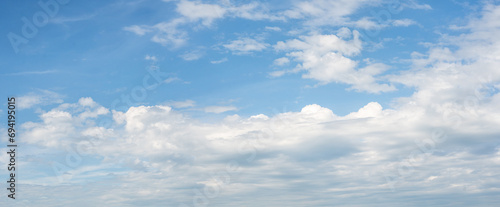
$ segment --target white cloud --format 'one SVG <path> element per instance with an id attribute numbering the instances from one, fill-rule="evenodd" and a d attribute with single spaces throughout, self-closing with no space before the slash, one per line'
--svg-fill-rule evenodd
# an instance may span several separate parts
<path id="1" fill-rule="evenodd" d="M 46 70 L 42 71 L 24 71 L 22 72 L 8 73 L 4 75 L 11 75 L 15 76 L 20 75 L 38 75 L 51 74 L 59 72 L 58 70 Z"/>
<path id="2" fill-rule="evenodd" d="M 278 32 L 281 31 L 281 28 L 277 27 L 272 27 L 266 26 L 265 29 L 270 31 L 274 31 Z"/>
<path id="3" fill-rule="evenodd" d="M 377 4 L 381 1 L 377 0 L 375 1 L 361 0 L 341 0 L 337 1 L 319 0 L 310 0 L 308 1 L 297 1 L 295 4 L 293 9 L 287 10 L 283 14 L 289 18 L 296 19 L 304 19 L 307 25 L 317 26 L 328 25 L 334 25 L 339 26 L 352 25 L 353 21 L 348 17 L 353 14 L 359 9 L 364 6 L 368 6 Z M 357 20 L 360 22 L 358 24 L 362 26 L 367 26 L 368 20 L 366 19 L 364 20 Z"/>
<path id="4" fill-rule="evenodd" d="M 57 93 L 52 91 L 39 89 L 36 93 L 32 92 L 27 95 L 23 96 L 17 98 L 17 107 L 20 109 L 26 109 L 34 107 L 48 105 L 52 104 L 61 103 L 63 102 L 63 96 Z"/>
<path id="5" fill-rule="evenodd" d="M 225 14 L 227 10 L 216 4 L 205 4 L 198 2 L 194 2 L 185 0 L 181 0 L 177 5 L 176 11 L 180 14 L 187 18 L 191 21 L 196 21 L 201 20 L 203 25 L 210 26 L 215 19 L 222 18 Z"/>
<path id="6" fill-rule="evenodd" d="M 194 50 L 196 51 L 191 51 L 184 54 L 180 56 L 183 59 L 187 61 L 192 61 L 200 59 L 202 56 L 203 58 L 204 52 L 200 50 Z"/>
<path id="7" fill-rule="evenodd" d="M 417 24 L 418 23 L 413 20 L 409 19 L 397 19 L 399 20 L 394 20 L 392 23 L 392 25 L 397 27 L 399 26 L 408 27 L 408 26 Z"/>
<path id="8" fill-rule="evenodd" d="M 145 58 L 145 60 L 148 60 L 157 61 L 157 60 L 156 56 L 154 56 L 146 55 Z"/>
<path id="9" fill-rule="evenodd" d="M 472 32 L 458 36 L 444 35 L 440 43 L 431 45 L 429 50 L 426 54 L 414 53 L 412 55 L 413 70 L 403 72 L 399 75 L 392 76 L 391 81 L 417 88 L 419 90 L 414 95 L 414 99 L 418 100 L 424 104 L 430 104 L 435 101 L 441 102 L 454 100 L 456 102 L 462 102 L 467 100 L 470 96 L 474 97 L 478 96 L 474 90 L 483 90 L 483 88 L 490 88 L 492 84 L 500 80 L 500 75 L 497 71 L 497 65 L 500 64 L 499 58 L 500 54 L 499 46 L 500 42 L 497 37 L 497 33 L 500 32 L 496 19 L 500 14 L 500 7 L 487 5 L 481 15 L 482 18 L 472 19 L 466 27 Z M 449 103 L 455 106 L 456 103 Z"/>
<path id="10" fill-rule="evenodd" d="M 78 102 L 81 106 L 95 107 L 98 104 L 94 101 L 93 100 L 93 99 L 89 97 L 84 97 L 86 98 L 80 98 Z"/>
<path id="11" fill-rule="evenodd" d="M 217 2 L 220 4 L 212 4 L 204 3 L 193 1 L 181 0 L 177 5 L 177 12 L 187 18 L 191 21 L 201 21 L 203 25 L 210 26 L 214 20 L 219 19 L 226 17 L 234 17 L 252 20 L 284 20 L 284 18 L 273 15 L 272 16 L 264 4 L 257 2 L 252 2 L 247 4 L 235 5 L 229 1 L 223 1 Z"/>
<path id="12" fill-rule="evenodd" d="M 187 41 L 188 37 L 187 38 L 187 33 L 178 29 L 178 25 L 183 24 L 185 21 L 182 19 L 174 19 L 173 21 L 167 22 L 159 23 L 151 27 L 155 32 L 155 34 L 151 39 L 152 41 L 160 44 L 164 46 L 166 46 L 171 45 L 175 47 L 179 47 L 183 45 Z"/>
<path id="13" fill-rule="evenodd" d="M 50 182 L 44 188 L 40 180 L 56 180 L 52 174 L 38 174 L 37 180 L 26 180 L 25 196 L 33 196 L 33 202 L 48 202 L 38 198 L 58 192 L 85 207 L 104 203 L 108 206 L 123 206 L 133 202 L 140 202 L 145 205 L 160 203 L 178 207 L 180 203 L 191 203 L 201 191 L 219 186 L 220 193 L 208 203 L 214 204 L 219 200 L 234 206 L 241 204 L 231 199 L 238 196 L 250 206 L 263 206 L 261 202 L 251 198 L 259 197 L 266 200 L 265 204 L 272 206 L 302 206 L 339 204 L 350 207 L 353 197 L 358 198 L 356 204 L 370 206 L 373 196 L 380 198 L 378 202 L 385 206 L 395 200 L 418 206 L 429 204 L 434 199 L 450 198 L 458 202 L 468 202 L 455 194 L 482 196 L 496 195 L 497 189 L 490 186 L 497 184 L 496 174 L 500 163 L 500 144 L 498 136 L 500 94 L 496 93 L 477 101 L 477 108 L 471 108 L 463 102 L 455 102 L 468 93 L 454 93 L 458 90 L 474 94 L 475 87 L 461 76 L 473 74 L 493 73 L 498 61 L 495 57 L 497 40 L 480 29 L 495 24 L 485 22 L 481 25 L 476 25 L 470 35 L 458 37 L 473 42 L 485 37 L 491 44 L 479 45 L 493 55 L 479 56 L 465 50 L 475 45 L 461 41 L 462 48 L 455 51 L 443 49 L 431 49 L 429 53 L 414 60 L 427 67 L 413 70 L 407 79 L 408 85 L 417 86 L 417 93 L 398 102 L 393 109 L 385 109 L 378 103 L 372 102 L 345 116 L 336 115 L 331 109 L 315 104 L 306 105 L 302 109 L 270 115 L 259 114 L 247 117 L 236 115 L 226 117 L 223 121 L 207 123 L 191 118 L 164 105 L 131 107 L 125 112 L 112 111 L 113 123 L 105 128 L 95 123 L 101 116 L 112 116 L 90 98 L 83 98 L 74 104 L 63 104 L 40 115 L 41 122 L 29 122 L 22 125 L 25 137 L 22 141 L 26 147 L 36 145 L 48 147 L 44 153 L 58 151 L 73 143 L 82 143 L 90 138 L 100 140 L 100 145 L 91 145 L 87 159 L 99 157 L 92 166 L 82 164 L 66 171 L 71 182 L 81 182 L 79 186 Z M 456 58 L 482 58 L 468 66 L 457 66 Z M 352 49 L 340 49 L 342 44 L 336 44 L 335 52 L 344 55 L 358 53 Z M 301 39 L 288 46 L 308 48 L 311 42 Z M 52 157 L 34 156 L 39 159 L 23 166 L 52 161 Z M 102 185 L 96 189 L 84 181 L 97 178 Z M 230 107 L 213 107 L 207 111 L 216 113 L 235 108 Z M 298 194 L 296 189 L 314 189 L 315 193 L 310 195 Z M 366 74 L 378 73 L 378 67 L 364 69 Z M 461 124 L 453 120 L 449 113 L 460 115 Z M 237 163 L 238 167 L 228 173 L 228 163 Z M 94 199 L 82 198 L 73 194 L 92 195 Z M 156 197 L 155 201 L 143 200 L 145 195 Z M 485 19 L 492 17 L 493 10 L 485 13 Z M 326 53 L 334 46 L 324 45 Z M 26 171 L 27 178 L 37 171 Z M 443 132 L 445 136 L 435 136 L 434 132 Z M 304 195 L 298 200 L 285 199 Z M 498 83 L 498 76 L 492 76 L 492 80 Z M 150 183 L 145 189 L 143 183 Z M 359 198 L 361 194 L 369 198 Z"/>
<path id="14" fill-rule="evenodd" d="M 209 107 L 205 107 L 203 110 L 208 113 L 221 113 L 230 111 L 234 111 L 238 110 L 238 108 L 233 106 L 207 106 Z"/>
<path id="15" fill-rule="evenodd" d="M 210 61 L 211 64 L 218 64 L 228 61 L 228 59 L 226 58 L 225 58 L 218 60 Z"/>
<path id="16" fill-rule="evenodd" d="M 378 15 L 386 16 L 385 12 L 393 10 L 398 13 L 407 8 L 412 9 L 417 9 L 428 10 L 433 9 L 427 4 L 420 4 L 414 0 L 390 2 L 392 1 L 378 0 L 373 1 L 367 0 L 340 0 L 336 1 L 320 0 L 307 0 L 303 1 L 294 1 L 293 8 L 280 12 L 289 19 L 298 19 L 305 25 L 307 30 L 316 30 L 320 27 L 325 26 L 346 26 L 366 30 L 379 30 L 392 25 L 390 24 L 382 19 Z M 416 23 L 406 20 L 398 20 L 389 22 L 393 24 L 393 26 L 408 26 Z M 372 12 L 365 13 L 359 13 L 360 9 L 373 7 Z"/>
<path id="17" fill-rule="evenodd" d="M 229 44 L 224 44 L 223 46 L 228 49 L 232 51 L 236 54 L 246 54 L 257 51 L 261 51 L 265 49 L 270 45 L 264 42 L 249 38 L 242 38 L 240 39 L 231 41 Z"/>
<path id="18" fill-rule="evenodd" d="M 281 70 L 279 71 L 274 71 L 269 73 L 270 76 L 273 77 L 279 77 L 284 75 L 288 72 L 287 71 Z"/>
<path id="19" fill-rule="evenodd" d="M 176 18 L 164 21 L 154 25 L 133 25 L 122 28 L 141 36 L 149 33 L 153 33 L 152 41 L 166 46 L 180 47 L 185 44 L 189 38 L 186 30 L 181 27 L 188 25 L 195 30 L 206 28 L 211 28 L 215 21 L 227 18 L 238 18 L 256 21 L 260 20 L 275 21 L 287 21 L 299 19 L 304 26 L 304 30 L 314 30 L 322 26 L 346 26 L 369 30 L 385 28 L 391 25 L 384 22 L 376 22 L 374 16 L 362 16 L 355 19 L 350 18 L 357 12 L 364 7 L 378 6 L 383 5 L 384 0 L 342 0 L 338 1 L 318 0 L 296 1 L 292 2 L 292 8 L 281 10 L 270 10 L 265 3 L 257 2 L 253 2 L 246 4 L 240 3 L 240 4 L 225 0 L 211 3 L 199 1 L 180 0 L 176 2 L 176 12 L 181 16 Z M 413 0 L 409 1 L 401 2 L 396 9 L 401 10 L 405 8 L 418 9 L 432 9 L 428 4 L 419 4 Z M 392 25 L 397 26 L 408 26 L 415 23 L 407 19 L 391 21 Z M 265 29 L 271 31 L 281 31 L 280 27 L 272 27 L 266 26 Z"/>
<path id="20" fill-rule="evenodd" d="M 184 101 L 177 101 L 169 102 L 168 105 L 173 107 L 176 108 L 185 108 L 194 107 L 195 105 L 195 101 L 191 100 L 186 100 Z"/>
<path id="21" fill-rule="evenodd" d="M 143 27 L 136 25 L 131 25 L 133 26 L 124 27 L 123 30 L 127 31 L 132 32 L 140 36 L 142 36 L 151 31 L 145 27 Z"/>
<path id="22" fill-rule="evenodd" d="M 270 21 L 279 20 L 284 20 L 285 18 L 280 16 L 271 14 L 271 13 L 265 5 L 259 2 L 251 2 L 251 3 L 240 5 L 242 6 L 236 6 L 230 5 L 228 9 L 228 10 L 231 14 L 231 16 L 233 16 L 245 19 L 254 20 L 272 20 Z"/>
<path id="23" fill-rule="evenodd" d="M 353 112 L 344 117 L 347 119 L 354 119 L 363 118 L 376 117 L 380 117 L 382 114 L 383 109 L 381 105 L 379 103 L 375 102 L 370 102 L 365 106 L 357 111 L 358 112 Z"/>
<path id="24" fill-rule="evenodd" d="M 388 69 L 388 66 L 380 63 L 368 63 L 367 66 L 358 69 L 358 62 L 349 58 L 349 56 L 354 56 L 360 53 L 362 48 L 362 44 L 357 31 L 353 31 L 351 40 L 345 40 L 333 35 L 319 35 L 303 36 L 299 39 L 295 39 L 279 42 L 273 47 L 279 51 L 286 51 L 288 58 L 300 63 L 295 69 L 287 72 L 295 73 L 301 71 L 307 72 L 301 77 L 318 80 L 321 84 L 325 84 L 333 82 L 338 82 L 350 84 L 352 89 L 359 91 L 364 91 L 372 93 L 376 93 L 396 90 L 392 85 L 382 84 L 378 84 L 375 77 Z M 281 76 L 283 73 L 279 71 L 271 74 L 273 76 Z"/>
<path id="25" fill-rule="evenodd" d="M 363 18 L 358 20 L 352 23 L 355 27 L 367 30 L 371 30 L 378 29 L 384 27 L 384 26 L 370 19 L 370 18 L 365 17 Z"/>
<path id="26" fill-rule="evenodd" d="M 187 20 L 183 19 L 174 19 L 168 22 L 162 22 L 152 26 L 142 25 L 135 25 L 124 27 L 124 30 L 132 32 L 140 36 L 142 36 L 148 33 L 153 33 L 155 34 L 151 37 L 151 41 L 158 43 L 164 46 L 173 46 L 174 48 L 179 47 L 185 44 L 188 39 L 186 32 L 178 29 L 178 26 L 186 23 Z"/>
<path id="27" fill-rule="evenodd" d="M 343 39 L 348 39 L 352 37 L 352 31 L 346 27 L 343 27 L 339 29 L 338 28 L 336 36 Z"/>
<path id="28" fill-rule="evenodd" d="M 51 18 L 50 21 L 51 23 L 60 24 L 65 24 L 71 22 L 77 22 L 89 20 L 95 17 L 97 15 L 95 14 L 85 14 L 87 15 L 75 16 L 71 17 L 67 17 L 59 16 L 59 15 L 54 18 Z"/>
<path id="29" fill-rule="evenodd" d="M 430 5 L 426 4 L 420 4 L 416 1 L 418 0 L 409 0 L 407 1 L 401 2 L 401 7 L 404 8 L 416 9 L 425 10 L 430 10 L 433 8 Z"/>
<path id="30" fill-rule="evenodd" d="M 257 115 L 251 116 L 251 117 L 247 119 L 249 120 L 269 120 L 269 117 L 263 114 L 259 114 Z"/>
<path id="31" fill-rule="evenodd" d="M 359 33 L 354 30 L 352 38 L 349 42 L 341 39 L 334 35 L 318 35 L 302 36 L 301 40 L 297 39 L 288 40 L 284 42 L 280 41 L 274 46 L 276 50 L 315 50 L 310 52 L 321 53 L 325 53 L 333 51 L 339 53 L 343 55 L 351 56 L 356 55 L 360 53 L 362 48 L 361 41 L 359 38 Z"/>
<path id="32" fill-rule="evenodd" d="M 288 58 L 284 57 L 276 59 L 275 59 L 273 63 L 274 65 L 281 66 L 288 64 L 291 61 Z"/>
<path id="33" fill-rule="evenodd" d="M 133 25 L 125 27 L 123 29 L 134 33 L 140 36 L 150 33 L 153 33 L 151 40 L 164 46 L 170 46 L 179 47 L 185 44 L 189 38 L 186 30 L 178 28 L 187 24 L 196 29 L 211 27 L 214 21 L 228 17 L 240 18 L 252 20 L 284 20 L 284 18 L 275 15 L 271 15 L 267 8 L 262 3 L 254 2 L 247 4 L 235 5 L 228 1 L 220 1 L 219 4 L 204 3 L 197 1 L 182 0 L 177 2 L 176 12 L 182 16 L 180 17 L 161 22 L 155 25 Z"/>
<path id="34" fill-rule="evenodd" d="M 171 83 L 175 81 L 181 81 L 181 79 L 177 77 L 170 77 L 164 80 L 165 83 Z"/>
<path id="35" fill-rule="evenodd" d="M 73 182 L 97 177 L 102 184 L 118 182 L 124 184 L 122 188 L 103 190 L 107 185 L 95 192 L 87 189 L 87 194 L 99 193 L 94 199 L 105 201 L 114 198 L 114 205 L 123 205 L 128 202 L 141 200 L 140 193 L 164 198 L 176 206 L 180 203 L 189 203 L 197 195 L 192 191 L 198 189 L 202 192 L 208 186 L 219 185 L 221 192 L 216 199 L 227 200 L 232 205 L 238 205 L 229 199 L 235 196 L 252 195 L 241 198 L 256 206 L 261 205 L 250 198 L 266 196 L 268 192 L 260 192 L 281 190 L 288 198 L 296 191 L 283 191 L 299 187 L 318 190 L 319 194 L 312 194 L 297 206 L 308 205 L 312 199 L 317 204 L 327 204 L 333 201 L 349 203 L 360 191 L 369 196 L 391 194 L 396 196 L 429 197 L 429 191 L 452 197 L 466 188 L 469 193 L 489 195 L 497 191 L 490 187 L 493 180 L 480 181 L 498 171 L 497 166 L 490 163 L 500 163 L 500 148 L 487 147 L 490 151 L 475 151 L 485 142 L 500 145 L 494 138 L 499 134 L 495 127 L 500 123 L 494 108 L 498 106 L 500 98 L 497 94 L 493 100 L 480 103 L 485 110 L 480 110 L 475 118 L 462 108 L 464 125 L 453 127 L 453 123 L 441 117 L 440 113 L 426 112 L 425 106 L 416 105 L 409 101 L 393 110 L 383 109 L 380 104 L 373 102 L 346 116 L 338 116 L 330 109 L 314 104 L 308 105 L 296 112 L 285 112 L 269 116 L 262 114 L 246 117 L 235 115 L 229 116 L 221 122 L 204 123 L 187 117 L 167 106 L 145 106 L 131 107 L 127 112 L 113 112 L 114 121 L 113 128 L 99 127 L 88 123 L 94 118 L 78 119 L 81 109 L 93 111 L 100 106 L 88 98 L 81 99 L 78 104 L 66 104 L 42 114 L 40 123 L 28 123 L 23 126 L 26 136 L 23 143 L 41 145 L 52 151 L 61 149 L 64 143 L 83 141 L 87 138 L 100 139 L 100 145 L 91 146 L 90 156 L 103 157 L 103 161 L 95 166 L 81 165 L 67 172 Z M 296 202 L 279 197 L 280 203 L 265 202 L 270 205 L 296 206 Z M 447 140 L 432 135 L 434 127 L 444 129 Z M 231 162 L 239 166 L 227 174 L 226 166 Z M 72 194 L 77 188 L 66 184 L 68 189 L 62 192 Z M 54 181 L 49 188 L 57 189 L 61 186 Z M 45 191 L 25 191 L 28 196 Z M 340 197 L 326 200 L 333 192 Z M 432 140 L 422 148 L 422 140 Z M 113 169 L 113 174 L 97 172 Z M 412 188 L 410 194 L 398 190 Z M 147 188 L 140 188 L 145 182 L 150 183 Z M 400 167 L 408 163 L 409 169 Z M 381 202 L 394 202 L 392 198 Z M 446 111 L 451 106 L 442 105 Z M 397 190 L 391 193 L 391 185 Z M 52 177 L 43 174 L 42 178 Z"/>
<path id="36" fill-rule="evenodd" d="M 77 104 L 62 104 L 55 108 L 47 112 L 43 112 L 40 115 L 41 123 L 27 122 L 21 126 L 26 132 L 26 137 L 23 142 L 45 146 L 54 147 L 61 147 L 76 142 L 80 137 L 78 130 L 84 130 L 95 125 L 93 121 L 97 117 L 109 114 L 109 110 L 106 108 L 101 106 L 88 97 L 86 98 L 80 98 Z"/>

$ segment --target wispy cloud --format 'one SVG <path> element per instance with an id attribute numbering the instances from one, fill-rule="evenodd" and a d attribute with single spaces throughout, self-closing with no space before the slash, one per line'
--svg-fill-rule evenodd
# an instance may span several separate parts
<path id="1" fill-rule="evenodd" d="M 183 80 L 177 77 L 170 77 L 164 80 L 165 83 L 171 83 L 177 81 L 181 81 Z"/>
<path id="2" fill-rule="evenodd" d="M 222 58 L 224 59 L 210 61 L 211 64 L 218 64 L 228 61 L 228 58 Z"/>
<path id="3" fill-rule="evenodd" d="M 230 111 L 234 111 L 238 110 L 238 108 L 234 106 L 207 106 L 209 107 L 205 107 L 203 110 L 208 113 L 221 113 Z"/>
<path id="4" fill-rule="evenodd" d="M 95 14 L 88 14 L 86 15 L 77 16 L 71 17 L 67 17 L 57 16 L 49 21 L 52 23 L 58 24 L 62 24 L 74 22 L 84 21 L 89 20 L 95 17 L 97 15 Z"/>
<path id="5" fill-rule="evenodd" d="M 277 27 L 274 27 L 266 26 L 265 29 L 271 31 L 276 31 L 277 32 L 281 31 L 281 28 Z"/>
<path id="6" fill-rule="evenodd" d="M 252 52 L 262 51 L 263 50 L 270 46 L 270 45 L 266 43 L 261 40 L 258 40 L 250 38 L 239 38 L 241 39 L 234 40 L 227 44 L 222 45 L 227 49 L 232 50 L 234 54 L 248 54 Z"/>
<path id="7" fill-rule="evenodd" d="M 168 105 L 173 107 L 176 108 L 185 108 L 194 107 L 195 105 L 195 101 L 191 100 L 186 100 L 184 101 L 171 101 L 167 103 Z"/>
<path id="8" fill-rule="evenodd" d="M 63 102 L 63 97 L 62 95 L 52 91 L 39 89 L 35 92 L 32 92 L 26 95 L 18 97 L 18 105 L 19 109 L 26 109 L 31 108 L 37 106 L 42 106 L 54 104 Z"/>
<path id="9" fill-rule="evenodd" d="M 135 33 L 137 35 L 142 36 L 146 34 L 146 33 L 152 31 L 146 27 L 137 25 L 131 25 L 133 26 L 128 26 L 123 28 L 123 30 Z"/>
<path id="10" fill-rule="evenodd" d="M 234 5 L 229 1 L 222 1 L 218 3 L 206 3 L 195 1 L 182 0 L 176 2 L 176 11 L 180 16 L 180 17 L 160 22 L 154 25 L 133 25 L 124 27 L 123 30 L 132 32 L 140 36 L 150 33 L 154 33 L 151 41 L 167 46 L 179 47 L 184 45 L 189 38 L 188 33 L 183 29 L 180 28 L 185 25 L 195 25 L 194 28 L 210 28 L 215 21 L 229 17 L 239 18 L 253 20 L 285 20 L 285 18 L 275 15 L 270 14 L 265 5 L 258 2 L 253 2 L 248 4 Z"/>
<path id="11" fill-rule="evenodd" d="M 144 59 L 146 60 L 157 61 L 157 57 L 152 55 L 146 55 Z"/>
<path id="12" fill-rule="evenodd" d="M 43 71 L 26 71 L 11 73 L 3 74 L 6 75 L 10 75 L 14 76 L 23 75 L 38 75 L 51 74 L 61 72 L 57 70 L 45 70 Z"/>
<path id="13" fill-rule="evenodd" d="M 197 49 L 199 50 L 195 50 L 187 52 L 179 56 L 183 59 L 187 61 L 192 61 L 200 59 L 206 53 L 201 49 Z"/>
<path id="14" fill-rule="evenodd" d="M 399 20 L 394 20 L 392 23 L 393 26 L 399 26 L 408 27 L 408 26 L 417 24 L 418 23 L 413 20 L 409 19 L 397 19 Z"/>

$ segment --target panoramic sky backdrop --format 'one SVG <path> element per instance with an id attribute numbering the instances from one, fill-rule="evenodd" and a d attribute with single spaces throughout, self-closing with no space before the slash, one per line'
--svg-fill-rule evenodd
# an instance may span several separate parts
<path id="1" fill-rule="evenodd" d="M 307 0 L 245 1 L 227 0 L 200 1 L 194 0 L 115 0 L 107 1 L 42 0 L 38 1 L 5 1 L 0 4 L 0 81 L 2 101 L 0 111 L 0 173 L 3 189 L 7 188 L 8 170 L 7 97 L 16 97 L 17 165 L 16 201 L 7 198 L 8 190 L 2 190 L 0 206 L 175 206 L 489 206 L 500 206 L 500 1 L 447 0 L 439 1 L 409 0 Z"/>

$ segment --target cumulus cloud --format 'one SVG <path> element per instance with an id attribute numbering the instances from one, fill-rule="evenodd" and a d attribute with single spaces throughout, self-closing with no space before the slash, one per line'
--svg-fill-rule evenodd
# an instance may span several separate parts
<path id="1" fill-rule="evenodd" d="M 23 142 L 51 147 L 60 146 L 58 147 L 65 146 L 71 143 L 77 142 L 81 135 L 77 132 L 80 130 L 88 130 L 88 128 L 94 127 L 95 123 L 90 121 L 100 116 L 108 114 L 109 110 L 106 108 L 101 106 L 88 97 L 79 99 L 78 103 L 72 104 L 62 104 L 55 108 L 41 114 L 39 118 L 43 121 L 39 123 L 31 122 L 27 122 L 21 126 L 26 132 L 26 137 Z"/>
<path id="2" fill-rule="evenodd" d="M 347 119 L 365 118 L 374 117 L 380 117 L 382 114 L 383 109 L 381 105 L 379 103 L 375 102 L 370 102 L 365 106 L 357 111 L 358 112 L 353 112 L 344 117 Z"/>
<path id="3" fill-rule="evenodd" d="M 388 66 L 380 63 L 370 63 L 366 66 L 362 68 L 358 68 L 358 62 L 351 59 L 350 57 L 360 54 L 362 49 L 362 44 L 357 31 L 353 31 L 351 40 L 345 40 L 335 35 L 317 35 L 303 36 L 299 39 L 295 39 L 279 42 L 273 47 L 278 51 L 286 51 L 288 58 L 300 63 L 294 70 L 288 71 L 294 73 L 301 71 L 307 71 L 302 77 L 317 80 L 322 84 L 326 84 L 332 82 L 339 82 L 351 85 L 351 89 L 376 93 L 395 90 L 394 86 L 386 84 L 378 84 L 375 76 L 379 75 L 388 69 Z M 343 31 L 343 37 L 351 33 Z M 271 74 L 276 76 L 281 74 Z"/>
<path id="4" fill-rule="evenodd" d="M 183 203 L 191 204 L 193 199 L 203 194 L 205 189 L 218 189 L 217 199 L 228 199 L 235 196 L 249 195 L 263 197 L 275 190 L 290 197 L 296 193 L 284 189 L 314 189 L 318 192 L 303 197 L 321 204 L 336 202 L 352 203 L 351 198 L 361 191 L 371 196 L 389 193 L 396 196 L 428 197 L 428 191 L 440 192 L 437 196 L 475 193 L 487 195 L 497 191 L 489 186 L 496 180 L 481 181 L 485 177 L 492 176 L 499 169 L 490 163 L 500 162 L 500 143 L 492 138 L 500 134 L 494 128 L 500 124 L 500 119 L 494 118 L 499 112 L 487 110 L 498 105 L 500 99 L 497 93 L 492 101 L 481 101 L 483 110 L 477 111 L 479 116 L 474 116 L 465 110 L 460 111 L 464 122 L 459 128 L 452 119 L 443 118 L 440 111 L 426 111 L 426 107 L 409 101 L 394 109 L 383 109 L 380 104 L 373 102 L 345 116 L 337 116 L 332 110 L 316 104 L 307 105 L 298 111 L 285 112 L 269 116 L 262 114 L 246 117 L 232 115 L 220 122 L 206 123 L 188 117 L 168 106 L 134 106 L 123 112 L 113 111 L 113 123 L 107 127 L 98 126 L 92 121 L 101 116 L 110 116 L 100 106 L 89 98 L 83 98 L 74 104 L 64 104 L 40 115 L 42 121 L 26 123 L 23 127 L 27 137 L 21 142 L 44 146 L 51 150 L 59 150 L 66 144 L 82 142 L 90 138 L 99 140 L 99 145 L 90 145 L 83 159 L 93 156 L 101 157 L 99 167 L 82 165 L 63 172 L 71 175 L 70 180 L 97 178 L 103 183 L 116 183 L 125 187 L 104 190 L 89 186 L 86 192 L 90 194 L 100 192 L 96 199 L 105 203 L 112 196 L 115 202 L 109 205 L 121 205 L 142 200 L 136 188 L 142 189 L 144 195 L 154 195 L 159 198 L 154 202 L 167 202 L 174 206 Z M 488 150 L 478 154 L 484 140 L 493 145 Z M 293 207 L 297 203 L 283 198 L 277 199 Z M 412 188 L 412 192 L 402 191 L 391 192 L 392 187 L 398 189 Z M 76 188 L 68 187 L 68 193 L 80 192 Z M 111 174 L 99 174 L 106 169 L 115 171 Z M 146 188 L 139 188 L 145 182 L 152 183 Z M 449 105 L 442 105 L 444 111 L 451 109 Z M 477 165 L 463 164 L 474 161 Z M 270 205 L 276 200 L 269 197 Z M 82 116 L 86 112 L 95 116 Z M 24 193 L 44 192 L 34 190 Z M 56 183 L 52 188 L 61 188 Z M 331 198 L 332 193 L 340 198 Z M 249 200 L 254 205 L 260 204 Z M 467 134 L 474 134 L 473 138 Z"/>

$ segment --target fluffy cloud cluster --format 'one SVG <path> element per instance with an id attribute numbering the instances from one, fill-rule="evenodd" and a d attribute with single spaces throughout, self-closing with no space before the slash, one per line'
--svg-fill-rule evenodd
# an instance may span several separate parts
<path id="1" fill-rule="evenodd" d="M 90 98 L 81 98 L 78 103 L 72 104 L 63 104 L 47 112 L 40 114 L 41 123 L 27 122 L 23 125 L 23 130 L 27 131 L 25 135 L 28 138 L 23 141 L 30 144 L 36 144 L 51 147 L 61 147 L 77 141 L 82 135 L 87 133 L 91 126 L 96 125 L 90 120 L 101 115 L 109 114 L 109 110 L 99 105 Z M 85 130 L 81 132 L 81 134 L 79 130 Z"/>
<path id="2" fill-rule="evenodd" d="M 30 122 L 23 125 L 26 136 L 21 140 L 26 144 L 46 147 L 47 151 L 58 151 L 73 147 L 84 161 L 58 174 L 46 173 L 42 180 L 60 176 L 64 178 L 60 184 L 77 182 L 89 189 L 85 193 L 95 195 L 94 201 L 81 201 L 82 205 L 104 203 L 113 206 L 143 202 L 151 204 L 164 203 L 169 206 L 177 206 L 182 203 L 189 206 L 204 205 L 238 205 L 231 198 L 245 195 L 256 196 L 269 201 L 246 200 L 249 205 L 276 205 L 275 201 L 280 200 L 290 206 L 302 206 L 314 199 L 319 206 L 333 203 L 352 204 L 352 198 L 362 195 L 368 200 L 373 196 L 381 194 L 430 199 L 460 194 L 465 197 L 476 194 L 485 195 L 498 192 L 494 186 L 498 185 L 498 165 L 500 161 L 500 142 L 494 138 L 500 135 L 496 129 L 500 122 L 498 110 L 494 110 L 500 103 L 500 95 L 494 94 L 489 101 L 481 100 L 477 110 L 463 109 L 459 111 L 452 105 L 436 103 L 440 111 L 432 110 L 415 100 L 407 102 L 394 109 L 384 109 L 376 102 L 369 103 L 357 111 L 344 116 L 338 116 L 329 109 L 314 104 L 305 106 L 298 112 L 285 112 L 269 116 L 261 114 L 249 117 L 229 116 L 217 123 L 203 123 L 163 105 L 130 107 L 126 112 L 110 112 L 87 97 L 74 104 L 63 104 L 52 110 L 40 114 L 41 122 L 37 123 Z M 107 184 L 104 188 L 92 188 L 92 179 Z M 29 189 L 37 189 L 37 181 L 28 181 Z M 62 190 L 63 186 L 54 181 L 51 188 Z M 457 120 L 445 114 L 449 111 L 461 117 Z M 111 122 L 101 126 L 100 121 L 112 117 Z M 69 187 L 68 192 L 81 193 L 79 189 Z M 301 189 L 312 193 L 298 194 L 297 189 Z M 440 192 L 429 198 L 428 191 Z M 299 195 L 303 200 L 288 199 Z M 77 146 L 91 142 L 84 149 Z M 390 202 L 391 196 L 382 201 Z M 151 201 L 144 197 L 156 198 Z"/>
<path id="3" fill-rule="evenodd" d="M 287 57 L 292 59 L 300 63 L 296 68 L 287 72 L 297 72 L 304 70 L 308 72 L 302 77 L 317 80 L 324 84 L 332 82 L 338 82 L 352 85 L 351 88 L 360 91 L 366 91 L 375 93 L 396 90 L 393 86 L 386 84 L 378 84 L 375 76 L 387 70 L 388 66 L 380 63 L 370 64 L 362 68 L 358 68 L 358 62 L 349 58 L 360 53 L 362 48 L 362 44 L 357 31 L 352 32 L 345 28 L 341 32 L 344 37 L 352 36 L 352 40 L 345 40 L 335 35 L 318 35 L 304 36 L 299 39 L 288 40 L 284 42 L 280 41 L 274 46 L 277 51 L 287 51 Z M 271 74 L 280 75 L 284 74 L 275 72 Z M 277 59 L 278 65 L 282 59 Z"/>

